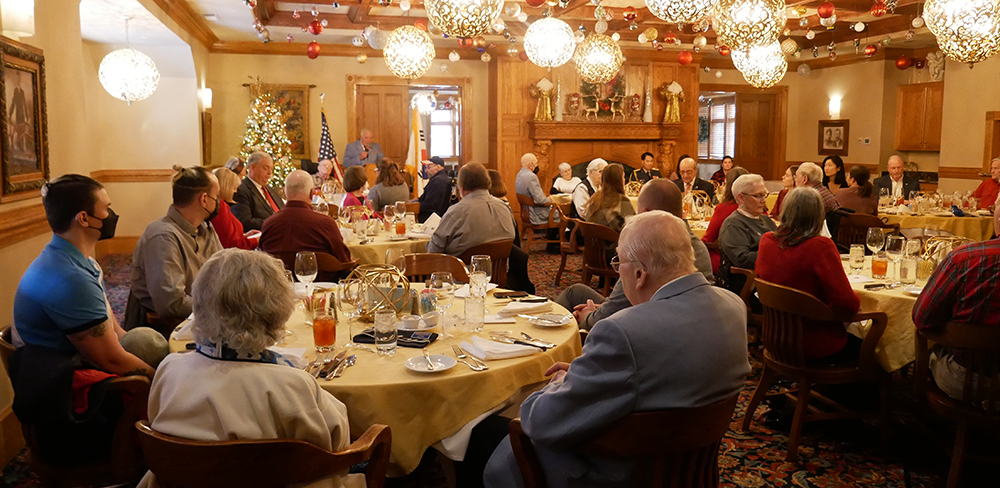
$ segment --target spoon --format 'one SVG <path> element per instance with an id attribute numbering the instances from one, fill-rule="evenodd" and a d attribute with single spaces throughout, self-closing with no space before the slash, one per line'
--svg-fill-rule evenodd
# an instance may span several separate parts
<path id="1" fill-rule="evenodd" d="M 355 364 L 356 359 L 356 355 L 351 355 L 344 360 L 337 368 L 333 375 L 334 378 L 337 378 L 341 376 L 346 368 Z"/>

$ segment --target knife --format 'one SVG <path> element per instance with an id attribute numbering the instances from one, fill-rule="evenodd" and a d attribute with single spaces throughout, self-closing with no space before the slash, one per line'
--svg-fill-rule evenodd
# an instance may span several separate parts
<path id="1" fill-rule="evenodd" d="M 534 347 L 538 348 L 546 352 L 547 347 L 537 344 L 529 342 L 519 340 L 512 338 L 508 336 L 496 335 L 491 335 L 491 339 L 498 342 L 509 344 L 516 344 Z"/>
<path id="2" fill-rule="evenodd" d="M 320 372 L 319 377 L 322 378 L 327 378 L 341 363 L 346 355 L 346 351 L 343 351 L 336 356 L 333 361 Z"/>
<path id="3" fill-rule="evenodd" d="M 341 377 L 343 373 L 346 368 L 354 365 L 356 360 L 356 355 L 351 355 L 341 362 L 340 364 L 334 372 L 332 376 L 333 378 L 337 378 Z"/>

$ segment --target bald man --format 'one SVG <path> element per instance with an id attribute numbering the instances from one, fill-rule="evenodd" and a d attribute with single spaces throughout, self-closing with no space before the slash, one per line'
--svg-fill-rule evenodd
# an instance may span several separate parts
<path id="1" fill-rule="evenodd" d="M 685 194 L 695 190 L 699 190 L 705 192 L 712 200 L 713 204 L 718 203 L 716 198 L 714 185 L 711 182 L 698 178 L 698 163 L 694 158 L 688 157 L 681 160 L 678 166 L 679 179 L 672 182 Z"/>
<path id="2" fill-rule="evenodd" d="M 343 166 L 346 171 L 347 167 L 370 164 L 374 164 L 385 158 L 378 143 L 373 142 L 373 134 L 371 130 L 367 129 L 362 129 L 358 140 L 350 143 L 345 147 Z"/>
<path id="3" fill-rule="evenodd" d="M 880 195 L 883 188 L 887 188 L 890 195 L 908 200 L 911 192 L 919 191 L 920 187 L 920 183 L 916 177 L 905 175 L 905 164 L 900 156 L 894 155 L 888 159 L 888 175 L 882 176 L 873 180 L 876 195 Z"/>
<path id="4" fill-rule="evenodd" d="M 311 204 L 311 195 L 313 187 L 313 177 L 303 170 L 294 170 L 285 179 L 285 193 L 287 200 L 285 207 L 264 221 L 259 242 L 260 249 L 274 255 L 282 253 L 294 253 L 302 251 L 322 252 L 332 255 L 342 262 L 351 261 L 350 252 L 344 243 L 340 230 L 333 219 L 326 215 L 313 211 Z"/>

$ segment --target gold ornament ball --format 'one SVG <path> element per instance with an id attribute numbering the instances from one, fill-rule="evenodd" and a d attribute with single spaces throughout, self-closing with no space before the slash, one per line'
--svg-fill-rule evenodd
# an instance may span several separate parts
<path id="1" fill-rule="evenodd" d="M 650 27 L 646 29 L 643 32 L 648 41 L 656 40 L 659 34 L 656 28 Z"/>
<path id="2" fill-rule="evenodd" d="M 356 56 L 356 60 L 359 64 L 363 64 L 367 62 L 368 58 L 367 54 L 361 53 Z"/>

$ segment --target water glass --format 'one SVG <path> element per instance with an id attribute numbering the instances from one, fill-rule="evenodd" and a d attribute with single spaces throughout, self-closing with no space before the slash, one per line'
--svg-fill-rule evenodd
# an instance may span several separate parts
<path id="1" fill-rule="evenodd" d="M 872 277 L 875 279 L 885 279 L 888 271 L 888 259 L 884 253 L 878 253 L 872 257 Z"/>
<path id="2" fill-rule="evenodd" d="M 850 265 L 854 272 L 855 276 L 860 276 L 862 268 L 863 268 L 865 259 L 864 252 L 865 246 L 860 244 L 852 244 L 850 248 Z"/>
<path id="3" fill-rule="evenodd" d="M 379 310 L 375 312 L 375 321 L 374 332 L 376 348 L 379 355 L 387 356 L 395 354 L 397 346 L 396 312 L 392 310 Z"/>
<path id="4" fill-rule="evenodd" d="M 411 231 L 416 223 L 416 217 L 415 213 L 411 212 L 405 212 L 404 217 L 404 221 L 406 225 L 407 232 Z"/>
<path id="5" fill-rule="evenodd" d="M 360 240 L 365 238 L 367 225 L 365 219 L 358 218 L 353 220 L 352 225 L 352 229 L 356 238 Z"/>
<path id="6" fill-rule="evenodd" d="M 470 275 L 475 272 L 479 271 L 484 272 L 487 276 L 487 281 L 491 280 L 493 270 L 492 261 L 490 255 L 473 255 L 470 260 L 469 271 Z"/>
<path id="7" fill-rule="evenodd" d="M 896 281 L 899 282 L 900 274 L 899 275 L 900 268 L 899 268 L 903 255 L 905 243 L 905 238 L 901 236 L 890 236 L 886 238 L 885 250 L 888 257 L 896 266 Z"/>
<path id="8" fill-rule="evenodd" d="M 904 285 L 912 285 L 915 283 L 918 270 L 918 260 L 914 257 L 904 257 L 900 263 L 898 281 Z"/>
<path id="9" fill-rule="evenodd" d="M 443 312 L 450 307 L 454 296 L 455 287 L 453 277 L 450 272 L 436 272 L 431 274 L 430 279 L 430 284 L 429 288 L 434 292 L 437 298 L 437 308 L 439 312 Z"/>
<path id="10" fill-rule="evenodd" d="M 475 271 L 470 274 L 470 297 L 485 298 L 487 293 L 489 277 L 484 271 Z"/>
<path id="11" fill-rule="evenodd" d="M 885 236 L 882 228 L 873 227 L 868 229 L 866 244 L 869 250 L 874 254 L 878 253 L 881 250 L 885 243 Z"/>
<path id="12" fill-rule="evenodd" d="M 465 325 L 474 333 L 482 332 L 483 328 L 485 315 L 485 298 L 469 296 L 465 300 Z"/>

